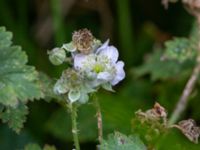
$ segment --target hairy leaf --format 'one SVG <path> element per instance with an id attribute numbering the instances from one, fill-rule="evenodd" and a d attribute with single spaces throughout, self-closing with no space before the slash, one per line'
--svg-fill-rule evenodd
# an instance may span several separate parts
<path id="1" fill-rule="evenodd" d="M 17 46 L 13 46 L 11 41 L 12 37 L 11 33 L 6 31 L 5 28 L 1 27 L 0 30 L 0 103 L 6 106 L 9 106 L 16 107 L 20 100 L 22 102 L 26 102 L 29 100 L 33 100 L 34 98 L 38 99 L 42 96 L 42 92 L 40 90 L 40 86 L 37 80 L 38 79 L 38 75 L 34 67 L 26 65 L 27 61 L 27 55 L 21 49 L 21 47 Z"/>
<path id="2" fill-rule="evenodd" d="M 27 65 L 26 64 L 28 60 L 26 54 L 21 49 L 21 47 L 12 45 L 12 33 L 6 31 L 4 27 L 0 27 L 0 99 L 1 113 L 0 117 L 3 121 L 8 123 L 9 127 L 18 133 L 23 126 L 24 121 L 25 122 L 28 111 L 26 104 L 28 100 L 38 99 L 44 96 L 41 90 L 41 86 L 38 78 L 38 74 L 34 67 Z"/>

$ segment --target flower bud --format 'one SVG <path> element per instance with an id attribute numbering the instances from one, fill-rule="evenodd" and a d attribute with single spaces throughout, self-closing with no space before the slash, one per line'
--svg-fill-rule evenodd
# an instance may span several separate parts
<path id="1" fill-rule="evenodd" d="M 67 84 L 66 83 L 63 79 L 59 79 L 61 80 L 58 80 L 54 86 L 54 90 L 53 88 L 54 93 L 58 95 L 67 93 L 69 89 Z"/>
<path id="2" fill-rule="evenodd" d="M 49 58 L 49 59 L 53 65 L 60 65 L 64 62 L 66 58 L 66 54 L 64 49 L 60 48 L 54 48 L 53 50 L 48 52 Z"/>

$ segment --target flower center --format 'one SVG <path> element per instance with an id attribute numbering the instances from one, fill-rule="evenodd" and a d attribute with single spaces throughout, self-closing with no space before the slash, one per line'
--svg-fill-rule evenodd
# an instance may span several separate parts
<path id="1" fill-rule="evenodd" d="M 95 64 L 93 68 L 93 71 L 97 73 L 103 72 L 104 68 L 103 65 L 99 64 Z"/>

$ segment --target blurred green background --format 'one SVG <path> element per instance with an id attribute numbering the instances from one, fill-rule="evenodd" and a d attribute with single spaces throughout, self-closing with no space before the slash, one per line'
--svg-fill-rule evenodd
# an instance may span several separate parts
<path id="1" fill-rule="evenodd" d="M 22 46 L 28 55 L 29 59 L 29 64 L 36 66 L 37 70 L 44 72 L 54 79 L 58 78 L 65 66 L 56 67 L 50 64 L 46 52 L 54 47 L 59 46 L 70 41 L 73 31 L 83 28 L 87 28 L 91 30 L 95 36 L 103 41 L 109 38 L 112 44 L 118 48 L 120 53 L 120 57 L 126 64 L 125 68 L 127 74 L 126 79 L 115 88 L 115 93 L 100 92 L 99 99 L 102 107 L 105 137 L 108 134 L 117 131 L 127 134 L 131 134 L 131 120 L 134 116 L 134 112 L 140 108 L 144 110 L 151 108 L 155 101 L 159 102 L 171 113 L 179 97 L 188 77 L 187 75 L 178 80 L 179 76 L 165 79 L 152 80 L 148 74 L 142 77 L 136 78 L 135 71 L 138 67 L 142 65 L 148 54 L 158 47 L 162 49 L 164 41 L 168 40 L 175 36 L 188 36 L 192 28 L 194 20 L 184 9 L 180 3 L 170 5 L 169 9 L 166 11 L 159 0 L 64 0 L 0 0 L 0 26 L 4 26 L 14 34 L 14 43 Z M 46 143 L 54 145 L 60 150 L 68 150 L 72 149 L 70 122 L 68 114 L 60 105 L 54 102 L 46 102 L 41 100 L 29 103 L 29 112 L 28 119 L 22 132 L 18 135 L 12 131 L 4 124 L 0 124 L 0 150 L 9 150 L 22 149 L 24 145 L 30 142 L 35 142 L 43 145 Z M 97 133 L 95 119 L 95 111 L 91 103 L 80 108 L 79 115 L 79 122 L 81 146 L 83 150 L 94 150 L 97 139 Z M 200 95 L 195 92 L 192 97 L 186 112 L 183 114 L 182 118 L 193 117 L 198 123 L 200 117 L 199 100 Z M 181 134 L 178 139 L 188 144 L 189 143 Z M 194 149 L 200 149 L 200 145 L 196 145 Z"/>

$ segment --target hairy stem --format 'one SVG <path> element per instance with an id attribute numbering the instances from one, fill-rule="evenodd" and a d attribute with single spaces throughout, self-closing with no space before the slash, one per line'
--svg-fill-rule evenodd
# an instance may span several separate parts
<path id="1" fill-rule="evenodd" d="M 97 113 L 96 115 L 97 119 L 98 134 L 99 145 L 100 144 L 102 143 L 103 135 L 103 130 L 102 119 L 101 108 L 98 100 L 96 96 L 94 96 L 94 103 Z"/>
<path id="2" fill-rule="evenodd" d="M 80 148 L 78 136 L 77 119 L 76 121 L 77 117 L 77 107 L 75 105 L 71 104 L 70 105 L 71 114 L 72 128 L 72 132 L 73 136 L 74 144 L 76 150 L 80 150 Z"/>
<path id="3" fill-rule="evenodd" d="M 197 48 L 198 50 L 198 55 L 196 60 L 196 64 L 190 77 L 186 85 L 178 102 L 173 112 L 169 121 L 169 125 L 172 125 L 173 124 L 178 120 L 182 113 L 185 109 L 187 106 L 189 100 L 189 96 L 190 96 L 195 86 L 195 82 L 196 83 L 200 73 L 200 42 L 199 40 L 199 44 Z M 197 17 L 198 24 L 199 28 L 199 30 L 200 33 L 200 24 L 200 17 Z M 200 36 L 199 32 L 199 34 L 199 38 Z"/>

